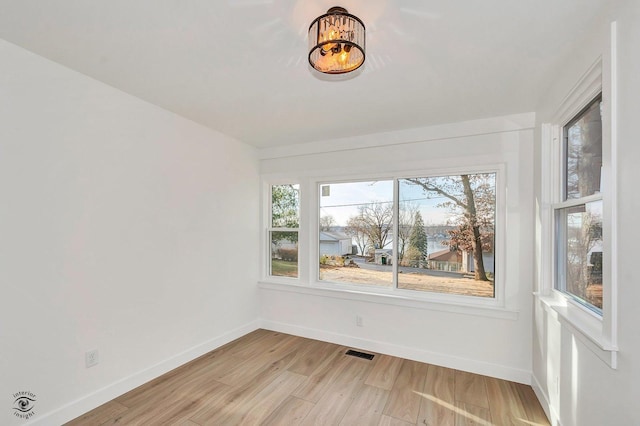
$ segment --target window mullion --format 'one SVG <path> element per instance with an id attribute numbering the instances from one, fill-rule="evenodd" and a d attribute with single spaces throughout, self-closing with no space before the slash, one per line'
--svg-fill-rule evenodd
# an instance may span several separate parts
<path id="1" fill-rule="evenodd" d="M 560 261 L 566 258 L 566 254 L 567 250 L 566 245 L 566 232 L 564 223 L 560 223 L 559 212 L 558 210 L 554 210 L 553 215 L 554 219 L 553 220 L 556 235 L 557 235 L 555 247 L 555 253 L 556 255 L 554 263 L 554 268 L 556 272 L 556 289 L 561 292 L 566 292 L 566 266 Z"/>
<path id="2" fill-rule="evenodd" d="M 582 205 L 597 201 L 602 201 L 603 197 L 601 193 L 597 193 L 592 195 L 580 198 L 570 199 L 560 202 L 552 204 L 552 208 L 555 210 Z"/>
<path id="3" fill-rule="evenodd" d="M 393 246 L 392 257 L 393 261 L 392 268 L 392 287 L 395 291 L 398 287 L 398 264 L 399 224 L 399 183 L 397 178 L 394 178 L 393 193 L 393 232 Z"/>

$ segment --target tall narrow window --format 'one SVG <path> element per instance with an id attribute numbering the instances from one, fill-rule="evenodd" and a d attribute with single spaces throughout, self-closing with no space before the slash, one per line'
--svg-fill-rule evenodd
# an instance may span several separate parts
<path id="1" fill-rule="evenodd" d="M 601 96 L 600 95 L 563 127 L 563 142 L 562 165 L 563 169 L 562 196 L 561 202 L 555 205 L 556 241 L 557 264 L 556 269 L 556 288 L 593 311 L 602 315 L 603 230 L 603 204 L 601 190 L 602 164 L 602 139 Z"/>
<path id="2" fill-rule="evenodd" d="M 295 184 L 271 185 L 271 199 L 270 226 L 268 232 L 271 255 L 270 260 L 270 276 L 276 276 L 298 278 L 298 244 L 300 215 L 299 208 L 300 204 L 299 185 Z"/>

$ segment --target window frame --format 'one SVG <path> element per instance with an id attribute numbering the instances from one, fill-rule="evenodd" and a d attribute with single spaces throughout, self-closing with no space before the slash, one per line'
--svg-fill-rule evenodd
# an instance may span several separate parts
<path id="1" fill-rule="evenodd" d="M 320 230 L 320 202 L 322 186 L 327 185 L 332 185 L 354 183 L 359 183 L 377 181 L 390 181 L 393 187 L 392 191 L 393 203 L 394 208 L 392 226 L 392 237 L 396 235 L 396 226 L 397 216 L 395 212 L 396 198 L 396 182 L 395 178 L 389 177 L 376 177 L 378 178 L 368 179 L 357 178 L 353 179 L 345 178 L 337 180 L 323 180 L 312 182 L 316 189 L 314 195 L 317 202 L 316 210 L 317 216 L 315 223 L 317 224 L 316 231 Z M 316 285 L 321 286 L 327 284 L 334 286 L 337 288 L 344 286 L 356 288 L 370 289 L 375 290 L 383 290 L 379 293 L 387 293 L 386 288 L 373 285 L 340 282 L 320 279 L 320 273 L 319 262 L 313 262 L 317 263 L 314 276 Z M 320 247 L 319 232 L 316 232 L 311 241 L 314 246 L 317 250 L 317 256 L 311 259 L 320 259 Z M 392 275 L 392 288 L 395 287 L 395 281 L 396 262 L 393 262 Z M 395 245 L 392 248 L 392 254 L 394 261 L 396 258 L 396 250 Z"/>
<path id="2" fill-rule="evenodd" d="M 292 282 L 300 282 L 301 278 L 301 269 L 300 264 L 301 250 L 301 246 L 300 242 L 301 234 L 303 194 L 302 187 L 297 179 L 283 179 L 281 180 L 275 180 L 264 183 L 264 187 L 263 194 L 265 194 L 266 202 L 262 204 L 268 205 L 264 212 L 263 222 L 265 225 L 263 235 L 264 240 L 262 245 L 265 256 L 265 260 L 263 263 L 263 276 L 270 279 L 279 279 Z M 298 272 L 296 277 L 292 277 L 277 275 L 272 275 L 271 252 L 271 240 L 270 236 L 272 232 L 297 232 L 298 236 L 298 260 L 297 262 Z M 298 185 L 298 228 L 274 227 L 272 218 L 273 208 L 273 202 L 272 187 L 283 185 Z"/>
<path id="3" fill-rule="evenodd" d="M 287 291 L 292 291 L 292 284 L 303 293 L 330 295 L 336 297 L 360 300 L 364 298 L 404 306 L 417 306 L 446 311 L 457 311 L 499 318 L 517 319 L 519 313 L 507 307 L 505 290 L 507 281 L 506 270 L 505 242 L 506 228 L 506 163 L 494 163 L 459 165 L 454 167 L 404 170 L 395 172 L 383 172 L 375 174 L 337 174 L 329 176 L 311 176 L 306 179 L 287 179 L 288 183 L 296 182 L 300 184 L 301 212 L 299 242 L 300 270 L 298 279 L 283 280 L 286 278 L 263 274 L 262 287 L 283 290 L 280 284 L 289 284 Z M 397 262 L 393 262 L 393 284 L 391 288 L 319 280 L 319 233 L 319 210 L 321 185 L 380 180 L 392 180 L 394 187 L 394 210 L 398 202 L 397 179 L 417 177 L 434 177 L 475 173 L 496 173 L 495 254 L 495 285 L 494 298 L 470 296 L 402 289 L 396 287 Z M 398 216 L 394 213 L 393 225 L 395 238 L 397 232 Z M 281 178 L 266 181 L 266 187 L 282 182 Z M 397 258 L 397 245 L 395 241 L 392 247 L 394 258 Z"/>
<path id="4" fill-rule="evenodd" d="M 595 354 L 611 368 L 617 368 L 617 278 L 615 265 L 616 249 L 616 122 L 615 22 L 611 30 L 611 48 L 591 66 L 561 103 L 550 122 L 542 124 L 541 133 L 542 144 L 541 179 L 541 221 L 542 241 L 540 290 L 534 293 L 546 311 L 564 325 Z M 571 295 L 557 288 L 557 267 L 561 254 L 557 246 L 558 217 L 555 212 L 565 208 L 602 200 L 603 206 L 603 299 L 601 313 L 595 311 Z M 564 199 L 564 128 L 599 96 L 602 96 L 602 183 L 599 193 L 579 198 Z"/>
<path id="5" fill-rule="evenodd" d="M 559 127 L 560 135 L 560 165 L 561 173 L 555 184 L 561 186 L 557 194 L 561 197 L 552 203 L 555 248 L 554 277 L 554 289 L 561 293 L 571 301 L 595 316 L 601 318 L 603 310 L 567 290 L 566 274 L 566 266 L 561 266 L 564 262 L 566 252 L 561 246 L 566 240 L 566 228 L 559 218 L 563 210 L 574 207 L 586 206 L 591 203 L 603 201 L 604 188 L 593 194 L 574 198 L 570 198 L 567 189 L 568 174 L 567 165 L 568 150 L 567 143 L 567 129 L 577 122 L 582 115 L 595 103 L 599 102 L 602 124 L 604 120 L 602 109 L 603 101 L 602 90 L 565 123 Z M 605 149 L 604 136 L 604 125 L 603 123 L 602 146 L 603 154 Z"/>
<path id="6" fill-rule="evenodd" d="M 444 173 L 439 173 L 434 171 L 405 173 L 371 179 L 357 179 L 325 180 L 314 182 L 316 189 L 316 197 L 318 201 L 318 214 L 320 201 L 322 186 L 327 185 L 346 184 L 350 183 L 376 181 L 388 181 L 392 183 L 393 189 L 393 200 L 392 243 L 389 248 L 392 250 L 391 287 L 383 287 L 372 285 L 332 281 L 319 279 L 319 265 L 317 270 L 316 280 L 319 285 L 326 284 L 336 286 L 345 286 L 368 289 L 372 292 L 395 294 L 419 295 L 442 295 L 446 298 L 451 296 L 454 300 L 463 301 L 476 300 L 495 301 L 498 297 L 498 291 L 502 286 L 501 273 L 498 268 L 498 238 L 503 234 L 498 218 L 498 213 L 501 200 L 498 196 L 502 171 L 496 166 L 492 168 L 483 167 L 472 170 L 468 167 Z M 441 292 L 432 292 L 399 288 L 398 261 L 398 240 L 399 218 L 398 214 L 399 202 L 399 181 L 405 179 L 454 176 L 458 176 L 462 174 L 495 174 L 495 186 L 496 206 L 495 210 L 494 257 L 495 261 L 494 270 L 495 274 L 494 281 L 494 292 L 493 297 L 463 295 Z M 318 259 L 319 255 L 319 236 L 312 243 L 318 245 Z"/>

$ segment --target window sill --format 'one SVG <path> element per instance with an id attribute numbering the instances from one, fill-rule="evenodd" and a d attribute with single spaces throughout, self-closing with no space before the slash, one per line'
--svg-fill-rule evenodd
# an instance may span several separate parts
<path id="1" fill-rule="evenodd" d="M 420 309 L 487 317 L 518 321 L 519 311 L 497 306 L 438 300 L 428 296 L 418 297 L 404 294 L 367 291 L 369 289 L 357 289 L 349 287 L 335 287 L 321 284 L 313 285 L 308 285 L 269 281 L 258 281 L 258 287 L 265 290 L 291 292 L 295 293 L 348 300 L 352 300 Z"/>
<path id="2" fill-rule="evenodd" d="M 611 343 L 611 338 L 604 333 L 603 328 L 602 320 L 597 318 L 580 307 L 572 303 L 564 297 L 556 294 L 548 295 L 543 295 L 539 293 L 534 293 L 534 295 L 548 313 L 565 326 L 589 349 L 612 368 L 617 369 L 617 357 L 618 347 Z"/>

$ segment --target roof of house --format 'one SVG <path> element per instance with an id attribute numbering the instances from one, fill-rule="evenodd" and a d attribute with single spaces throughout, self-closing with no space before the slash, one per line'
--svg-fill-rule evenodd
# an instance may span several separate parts
<path id="1" fill-rule="evenodd" d="M 319 240 L 324 242 L 331 241 L 352 240 L 350 239 L 352 238 L 347 235 L 340 233 L 336 232 L 332 232 L 320 231 Z"/>
<path id="2" fill-rule="evenodd" d="M 457 250 L 453 250 L 447 249 L 442 250 L 429 254 L 427 258 L 429 260 L 443 261 L 454 262 L 461 262 L 461 257 Z"/>

